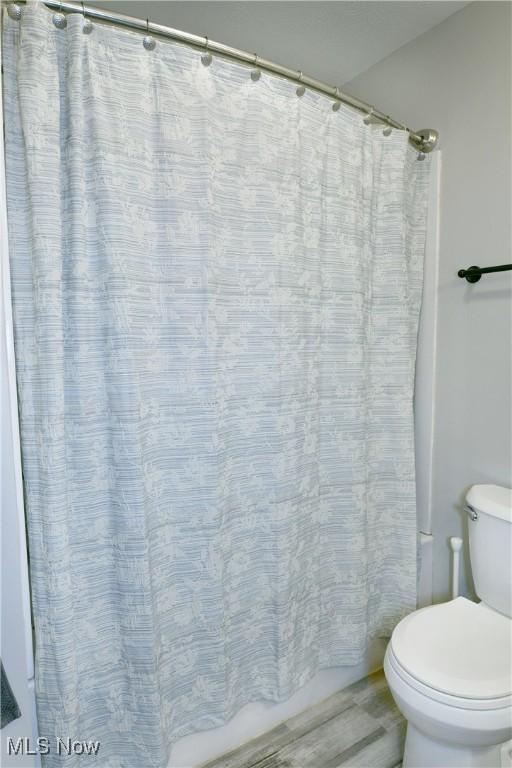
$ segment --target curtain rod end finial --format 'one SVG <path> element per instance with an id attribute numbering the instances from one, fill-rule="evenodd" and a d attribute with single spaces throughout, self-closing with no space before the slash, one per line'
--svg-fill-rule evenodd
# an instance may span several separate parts
<path id="1" fill-rule="evenodd" d="M 431 128 L 427 128 L 416 131 L 417 135 L 421 137 L 422 141 L 420 150 L 425 153 L 432 152 L 436 147 L 438 143 L 439 139 L 439 134 L 437 130 Z"/>

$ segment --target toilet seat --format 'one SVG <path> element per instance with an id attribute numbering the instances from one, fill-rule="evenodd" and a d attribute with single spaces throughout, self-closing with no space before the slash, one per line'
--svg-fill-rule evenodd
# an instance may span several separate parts
<path id="1" fill-rule="evenodd" d="M 476 713 L 485 711 L 490 714 L 500 711 L 507 712 L 507 721 L 512 724 L 512 695 L 491 699 L 475 699 L 460 697 L 442 692 L 423 683 L 407 672 L 396 658 L 390 644 L 387 649 L 386 660 L 388 665 L 402 682 L 406 686 L 435 703 L 443 705 L 452 709 L 462 710 L 467 712 L 472 711 Z"/>
<path id="2" fill-rule="evenodd" d="M 460 597 L 448 603 L 428 607 L 414 612 L 401 621 L 394 630 L 388 650 L 389 662 L 403 681 L 427 697 L 451 706 L 467 709 L 488 710 L 511 706 L 512 684 L 511 654 L 512 648 L 512 620 L 480 604 L 473 603 L 465 598 Z"/>

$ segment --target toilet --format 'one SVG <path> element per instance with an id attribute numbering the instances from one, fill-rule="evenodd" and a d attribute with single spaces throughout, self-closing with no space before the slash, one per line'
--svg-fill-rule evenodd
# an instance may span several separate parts
<path id="1" fill-rule="evenodd" d="M 385 655 L 384 670 L 388 684 L 397 705 L 408 722 L 403 764 L 404 768 L 503 768 L 512 764 L 512 490 L 492 485 L 474 485 L 467 494 L 470 554 L 474 584 L 480 604 L 459 596 L 450 602 L 419 609 L 405 618 L 395 627 Z"/>

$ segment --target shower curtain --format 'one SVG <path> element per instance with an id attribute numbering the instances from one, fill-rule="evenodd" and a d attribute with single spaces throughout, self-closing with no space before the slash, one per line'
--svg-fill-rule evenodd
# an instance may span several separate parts
<path id="1" fill-rule="evenodd" d="M 100 741 L 97 758 L 48 754 L 45 765 L 164 768 L 173 741 L 190 732 L 221 725 L 249 700 L 283 701 L 322 668 L 359 663 L 373 638 L 388 634 L 397 620 L 415 607 L 416 533 L 412 395 L 425 233 L 428 159 L 419 163 L 405 132 L 364 125 L 361 115 L 309 90 L 299 99 L 291 82 L 264 74 L 255 82 L 242 64 L 217 58 L 206 68 L 197 50 L 161 40 L 148 52 L 139 34 L 100 24 L 84 35 L 81 15 L 69 15 L 66 29 L 57 29 L 46 7 L 28 4 L 20 22 L 4 16 L 4 64 L 9 236 L 22 447 L 36 644 L 37 696 L 40 736 Z"/>

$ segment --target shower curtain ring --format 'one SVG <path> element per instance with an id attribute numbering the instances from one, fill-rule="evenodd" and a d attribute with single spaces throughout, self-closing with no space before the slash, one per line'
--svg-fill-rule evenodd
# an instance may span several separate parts
<path id="1" fill-rule="evenodd" d="M 201 56 L 201 63 L 206 67 L 210 66 L 212 62 L 212 56 L 208 50 L 209 40 L 207 36 L 205 36 L 205 51 Z"/>
<path id="2" fill-rule="evenodd" d="M 339 88 L 337 87 L 336 86 L 334 97 L 337 100 L 333 103 L 332 107 L 332 111 L 336 112 L 340 109 L 341 105 Z"/>
<path id="3" fill-rule="evenodd" d="M 302 82 L 303 73 L 304 72 L 300 71 L 298 81 L 299 84 L 296 90 L 296 94 L 299 98 L 303 96 L 305 93 L 306 89 Z"/>
<path id="4" fill-rule="evenodd" d="M 392 126 L 388 124 L 383 130 L 383 135 L 387 137 L 391 135 L 392 131 Z M 386 119 L 388 120 L 391 118 L 388 116 L 386 116 Z"/>
<path id="5" fill-rule="evenodd" d="M 62 1 L 59 4 L 59 11 L 54 14 L 52 18 L 53 23 L 56 28 L 60 30 L 66 28 L 67 24 L 67 20 L 65 15 L 62 11 Z"/>
<path id="6" fill-rule="evenodd" d="M 7 11 L 8 15 L 12 20 L 19 21 L 21 18 L 22 14 L 20 6 L 13 2 L 9 2 L 7 5 Z"/>
<path id="7" fill-rule="evenodd" d="M 255 58 L 254 61 L 255 67 L 251 70 L 251 74 L 250 75 L 253 82 L 255 82 L 259 80 L 261 76 L 261 71 L 258 65 L 259 58 L 257 54 L 254 54 Z"/>
<path id="8" fill-rule="evenodd" d="M 82 8 L 83 21 L 82 30 L 83 33 L 88 35 L 92 32 L 93 26 L 92 22 L 86 17 L 85 8 L 83 0 L 82 0 L 81 4 Z"/>
<path id="9" fill-rule="evenodd" d="M 149 34 L 149 20 L 147 17 L 146 22 L 146 34 L 143 39 L 143 45 L 146 50 L 151 51 L 155 49 L 156 43 L 155 39 Z"/>

